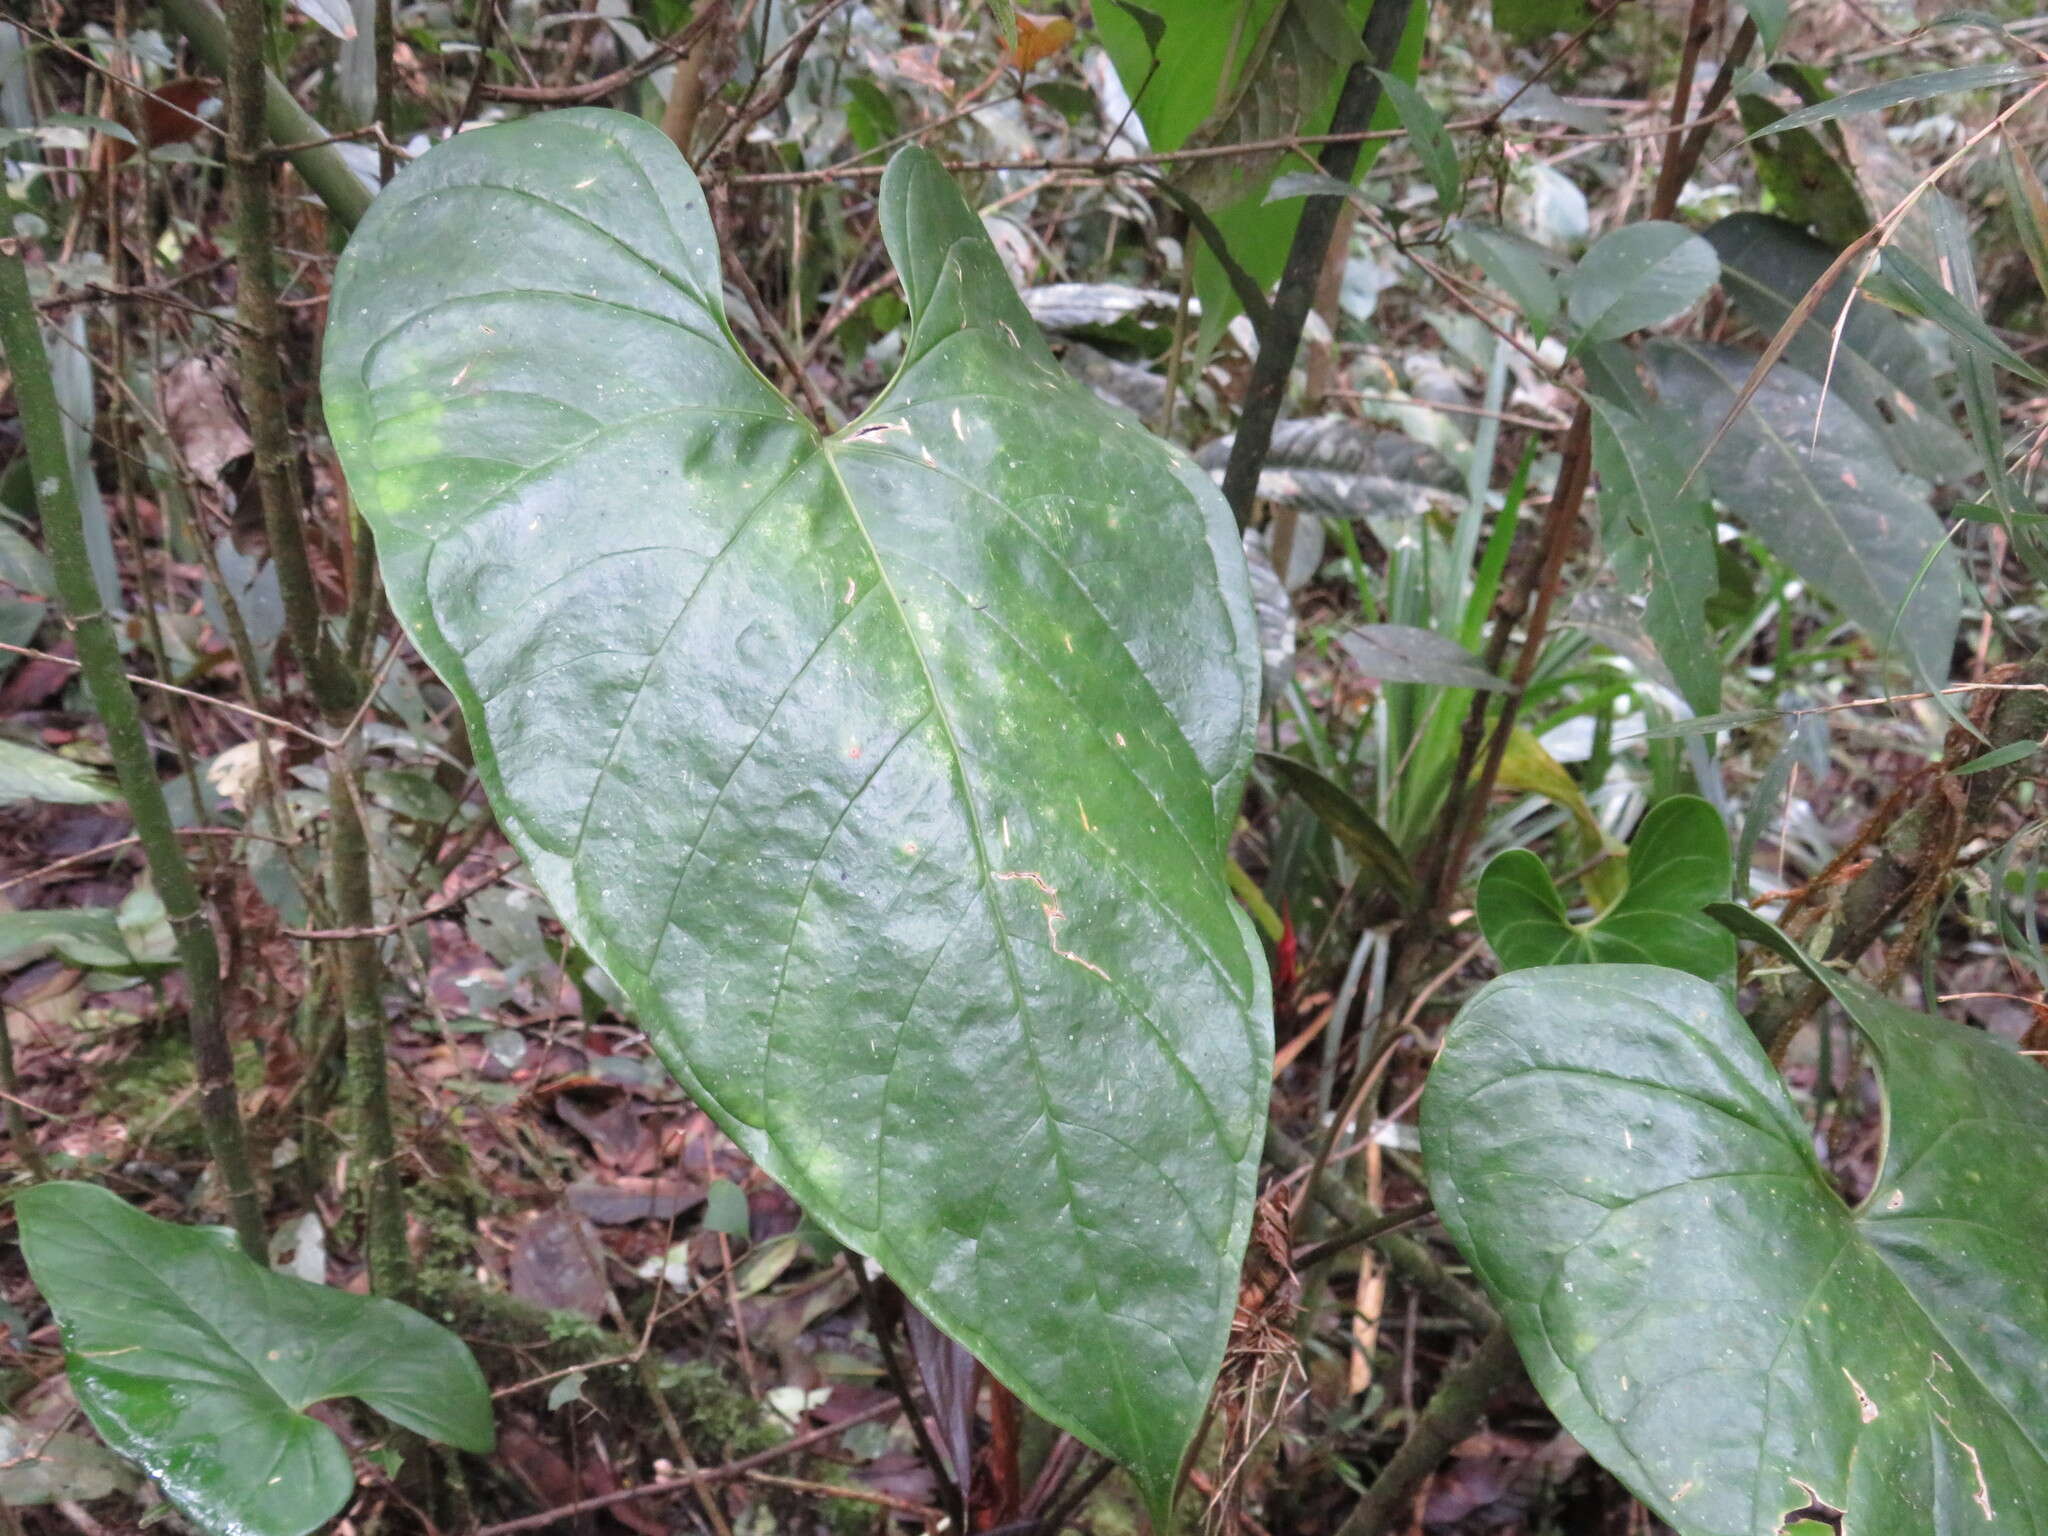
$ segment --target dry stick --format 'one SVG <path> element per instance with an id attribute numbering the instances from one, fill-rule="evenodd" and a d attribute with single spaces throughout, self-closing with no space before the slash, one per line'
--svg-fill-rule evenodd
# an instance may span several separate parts
<path id="1" fill-rule="evenodd" d="M 541 1513 L 480 1528 L 473 1536 L 514 1536 L 518 1532 L 550 1528 L 580 1515 L 626 1503 L 746 1477 L 749 1473 L 861 1425 L 902 1410 L 892 1397 L 846 1418 L 799 1434 L 786 1442 L 720 1467 L 587 1498 Z"/>
<path id="2" fill-rule="evenodd" d="M 112 622 L 101 605 L 91 571 L 62 422 L 18 241 L 0 239 L 0 343 L 9 359 L 42 522 L 67 625 L 72 631 L 89 695 L 106 728 L 110 757 L 177 943 L 188 992 L 187 1020 L 198 1080 L 203 1125 L 235 1230 L 244 1250 L 259 1263 L 267 1261 L 264 1220 L 236 1094 L 232 1054 L 221 1012 L 218 944 L 195 878 L 179 844 L 145 736 L 135 697 L 127 683 Z"/>
<path id="3" fill-rule="evenodd" d="M 1494 1324 L 1473 1356 L 1446 1374 L 1407 1438 L 1339 1529 L 1336 1536 L 1380 1536 L 1386 1532 L 1406 1528 L 1408 1508 L 1417 1490 L 1455 1445 L 1473 1431 L 1492 1396 L 1514 1376 L 1519 1366 L 1518 1352 L 1505 1324 Z"/>
<path id="4" fill-rule="evenodd" d="M 336 745 L 327 739 L 281 718 L 250 707 L 134 673 L 123 673 L 124 681 L 132 685 L 149 688 L 252 719 L 258 722 L 299 736 L 323 747 Z M 36 648 L 0 642 L 0 653 L 15 654 L 61 666 L 77 669 L 83 665 L 80 661 Z"/>
<path id="5" fill-rule="evenodd" d="M 269 137 L 278 144 L 295 146 L 288 158 L 343 230 L 352 230 L 367 210 L 372 194 L 334 147 L 326 130 L 300 107 L 285 86 L 263 69 L 259 58 L 255 76 L 261 92 L 261 116 Z M 165 15 L 212 71 L 228 81 L 232 76 L 228 28 L 211 0 L 162 0 Z"/>
<path id="6" fill-rule="evenodd" d="M 499 882 L 524 862 L 516 858 L 497 865 L 486 874 L 413 913 L 385 923 L 326 929 L 281 929 L 286 936 L 299 940 L 333 942 L 387 937 L 453 910 Z"/>
<path id="7" fill-rule="evenodd" d="M 498 85 L 485 83 L 472 92 L 491 99 L 550 106 L 574 106 L 596 101 L 663 67 L 672 59 L 689 51 L 713 26 L 717 18 L 711 9 L 701 12 L 672 37 L 657 44 L 649 54 L 625 67 L 579 85 L 559 87 Z"/>
<path id="8" fill-rule="evenodd" d="M 1241 528 L 1249 524 L 1259 481 L 1326 254 L 1348 198 L 1340 195 L 1317 195 L 1306 198 L 1267 323 L 1260 328 L 1258 354 L 1247 389 L 1222 488 Z M 1330 123 L 1334 132 L 1366 130 L 1377 109 L 1382 89 L 1377 70 L 1390 66 L 1412 8 L 1412 0 L 1374 0 L 1361 34 L 1366 59 L 1351 66 Z M 1323 173 L 1348 186 L 1361 152 L 1357 141 L 1326 144 L 1318 162 Z"/>

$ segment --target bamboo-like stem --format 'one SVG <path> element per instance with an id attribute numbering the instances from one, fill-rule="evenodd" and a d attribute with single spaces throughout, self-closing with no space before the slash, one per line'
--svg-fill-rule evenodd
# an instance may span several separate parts
<path id="1" fill-rule="evenodd" d="M 123 666 L 115 631 L 94 584 L 56 396 L 18 241 L 0 239 L 0 339 L 11 368 L 39 509 L 60 600 L 90 698 L 107 731 L 109 756 L 173 933 L 188 990 L 187 1021 L 197 1072 L 201 1121 L 237 1236 L 250 1257 L 265 1263 L 267 1234 L 234 1084 L 232 1055 L 221 1012 L 218 944 L 195 877 L 181 849 Z"/>
<path id="2" fill-rule="evenodd" d="M 291 645 L 319 709 L 338 738 L 328 757 L 330 832 L 327 860 L 328 897 L 336 920 L 347 929 L 369 927 L 375 920 L 368 838 L 362 814 L 360 745 L 348 726 L 366 697 L 366 684 L 327 629 L 311 573 L 279 352 L 282 330 L 274 273 L 275 229 L 270 163 L 263 152 L 267 0 L 228 0 L 226 89 L 229 123 L 227 156 L 236 217 L 240 381 L 256 466 L 255 476 Z M 389 1086 L 382 969 L 376 939 L 355 939 L 339 945 L 337 982 L 344 1032 L 344 1065 L 356 1150 L 355 1175 L 371 1289 L 379 1295 L 408 1295 L 413 1286 Z"/>
<path id="3" fill-rule="evenodd" d="M 386 1062 L 387 1036 L 383 1011 L 383 971 L 376 937 L 357 937 L 334 944 L 344 1031 L 344 1061 L 348 1096 L 355 1133 L 356 1181 L 363 1208 L 365 1254 L 372 1292 L 386 1296 L 409 1296 L 413 1282 Z M 336 918 L 346 927 L 370 927 L 375 920 L 367 835 L 358 799 L 361 747 L 353 740 L 329 757 L 331 843 L 328 852 L 330 899 Z"/>
<path id="4" fill-rule="evenodd" d="M 260 97 L 259 116 L 272 142 L 295 146 L 286 156 L 343 230 L 352 230 L 368 208 L 372 194 L 337 151 L 327 129 L 303 110 L 284 85 L 262 67 L 260 54 L 255 62 L 255 78 Z M 211 0 L 163 0 L 164 17 L 184 36 L 207 67 L 227 81 L 232 78 L 229 26 Z"/>

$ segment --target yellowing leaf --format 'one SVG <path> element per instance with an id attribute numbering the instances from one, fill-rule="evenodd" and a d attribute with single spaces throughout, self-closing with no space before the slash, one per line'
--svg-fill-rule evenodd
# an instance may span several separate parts
<path id="1" fill-rule="evenodd" d="M 1066 47 L 1077 34 L 1072 21 L 1065 17 L 1036 15 L 1019 10 L 1015 13 L 1018 39 L 1010 50 L 1010 60 L 1019 70 L 1028 71 Z"/>

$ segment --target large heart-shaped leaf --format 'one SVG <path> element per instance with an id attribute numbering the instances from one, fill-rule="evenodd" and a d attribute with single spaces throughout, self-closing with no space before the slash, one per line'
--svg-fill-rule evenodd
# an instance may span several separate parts
<path id="1" fill-rule="evenodd" d="M 1889 1103 L 1884 1161 L 1868 1201 L 1849 1209 L 1814 1158 L 1810 1135 L 1753 1034 L 1719 988 L 1671 969 L 1608 965 L 1526 971 L 1494 981 L 1466 1006 L 1449 1031 L 1422 1104 L 1422 1139 L 1434 1200 L 1451 1234 L 1503 1311 L 1538 1388 L 1568 1430 L 1684 1536 L 1767 1536 L 1798 1510 L 1825 1507 L 1855 1536 L 1911 1536 L 1962 1531 L 2031 1536 L 2048 1531 L 2048 1296 L 2040 1265 L 2048 1223 L 2048 1073 L 1983 1034 L 1891 1004 L 1851 982 L 1833 982 L 1874 1050 Z"/>
<path id="2" fill-rule="evenodd" d="M 1728 834 L 1713 806 L 1694 796 L 1674 796 L 1659 803 L 1645 817 L 1629 847 L 1627 889 L 1613 905 L 1584 925 L 1571 923 L 1564 900 L 1539 856 L 1525 849 L 1508 849 L 1490 861 L 1477 884 L 1476 905 L 1482 931 L 1504 970 L 1585 962 L 1637 962 L 1669 966 L 1718 981 L 1734 969 L 1734 939 L 1703 910 L 1728 892 L 1732 868 Z"/>
<path id="3" fill-rule="evenodd" d="M 922 1310 L 1041 1412 L 1131 1466 L 1155 1498 L 1168 1489 L 1222 1356 L 1251 1205 L 1271 1045 L 1264 960 L 1222 877 L 1259 699 L 1258 655 L 1243 557 L 1228 509 L 1193 462 L 1104 408 L 1054 363 L 977 220 L 930 155 L 905 150 L 882 182 L 881 224 L 915 318 L 901 373 L 861 421 L 824 438 L 747 364 L 724 323 L 715 233 L 695 178 L 659 131 L 618 113 L 576 110 L 462 135 L 428 154 L 377 201 L 337 272 L 324 378 L 330 426 L 378 546 L 394 610 L 459 700 L 497 813 L 574 936 L 617 979 L 671 1070 L 826 1229 L 883 1264 Z"/>
<path id="4" fill-rule="evenodd" d="M 110 1447 L 144 1467 L 188 1520 L 221 1536 L 301 1536 L 337 1513 L 355 1489 L 349 1456 L 334 1432 L 304 1411 L 317 1402 L 352 1397 L 421 1435 L 482 1454 L 494 1443 L 489 1390 L 472 1357 L 456 1336 L 409 1308 L 275 1274 L 247 1259 L 224 1230 L 176 1226 L 147 1216 L 98 1186 L 66 1181 L 35 1186 L 16 1197 L 22 1250 L 33 1279 L 58 1318 L 77 1401 Z"/>
<path id="5" fill-rule="evenodd" d="M 1961 570 L 1928 499 L 1928 485 L 1894 469 L 1877 435 L 1815 380 L 1782 364 L 1767 376 L 1706 461 L 1716 494 L 1771 550 L 1861 627 L 1875 649 L 1891 645 L 1932 687 L 1945 683 L 1961 609 Z M 1755 360 L 1743 351 L 1707 343 L 1659 341 L 1646 350 L 1663 401 L 1692 425 L 1702 448 L 1727 416 Z"/>

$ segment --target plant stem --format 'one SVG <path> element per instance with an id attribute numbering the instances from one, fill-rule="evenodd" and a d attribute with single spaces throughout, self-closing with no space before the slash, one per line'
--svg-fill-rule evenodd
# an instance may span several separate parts
<path id="1" fill-rule="evenodd" d="M 259 54 L 254 73 L 261 95 L 260 117 L 273 143 L 297 146 L 287 156 L 342 230 L 352 231 L 370 205 L 371 193 L 329 141 L 330 132 L 301 108 L 284 85 L 263 69 Z M 234 76 L 228 25 L 211 0 L 163 0 L 164 17 L 184 36 L 207 67 L 228 81 Z"/>
<path id="2" fill-rule="evenodd" d="M 1261 327 L 1257 354 L 1222 486 L 1241 528 L 1249 523 L 1259 480 L 1332 237 L 1348 200 L 1340 195 L 1314 195 L 1306 198 L 1267 324 Z M 1389 67 L 1412 11 L 1412 0 L 1375 0 L 1361 33 L 1366 59 L 1351 66 L 1330 123 L 1331 133 L 1351 134 L 1369 127 L 1383 91 L 1377 70 Z M 1360 155 L 1360 142 L 1348 140 L 1326 144 L 1318 160 L 1321 171 L 1348 185 Z"/>
<path id="3" fill-rule="evenodd" d="M 1405 1441 L 1337 1532 L 1337 1536 L 1381 1536 L 1384 1532 L 1406 1528 L 1408 1507 L 1418 1488 L 1459 1441 L 1472 1433 L 1493 1394 L 1515 1375 L 1520 1358 L 1506 1325 L 1497 1323 L 1486 1335 L 1475 1355 L 1446 1374 Z"/>
<path id="4" fill-rule="evenodd" d="M 42 524 L 67 625 L 72 632 L 86 688 L 107 732 L 109 754 L 173 934 L 188 990 L 187 1021 L 199 1085 L 200 1116 L 237 1237 L 252 1259 L 268 1262 L 263 1215 L 235 1089 L 232 1054 L 221 1012 L 219 947 L 192 870 L 180 846 L 124 669 L 113 624 L 101 604 L 92 574 L 78 502 L 63 438 L 63 424 L 18 242 L 0 239 L 0 339 L 10 363 Z"/>
<path id="5" fill-rule="evenodd" d="M 335 947 L 344 1030 L 344 1059 L 349 1103 L 355 1132 L 356 1185 L 363 1208 L 365 1258 L 373 1293 L 384 1296 L 409 1297 L 413 1284 L 386 1061 L 387 1039 L 383 1008 L 383 972 L 376 937 L 360 937 L 337 941 Z M 360 782 L 360 745 L 352 742 L 329 757 L 331 842 L 327 864 L 330 898 L 336 918 L 346 927 L 369 927 L 375 919 L 367 837 L 357 796 Z"/>

